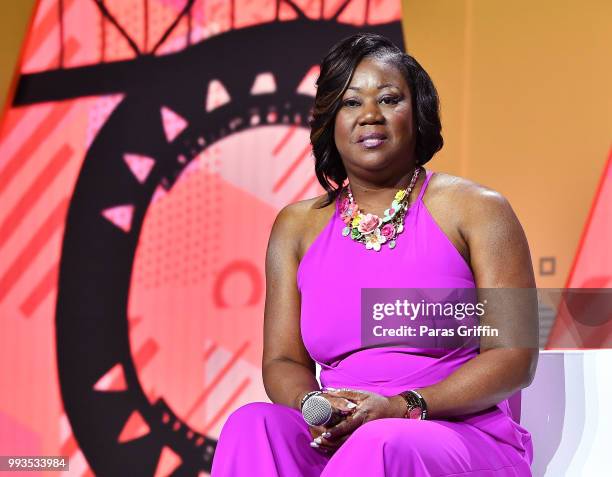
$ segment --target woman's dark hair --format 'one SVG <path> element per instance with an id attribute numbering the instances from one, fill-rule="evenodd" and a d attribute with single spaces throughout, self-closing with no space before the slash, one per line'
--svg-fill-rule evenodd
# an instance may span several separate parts
<path id="1" fill-rule="evenodd" d="M 314 107 L 309 124 L 311 128 L 310 139 L 315 159 L 315 172 L 318 180 L 327 193 L 327 199 L 322 206 L 331 204 L 338 195 L 347 175 L 334 141 L 334 125 L 336 113 L 340 109 L 342 98 L 359 63 L 366 57 L 374 57 L 387 61 L 396 66 L 404 77 L 411 91 L 415 128 L 417 132 L 415 150 L 417 164 L 422 165 L 429 161 L 443 146 L 439 113 L 439 101 L 437 92 L 429 75 L 413 57 L 405 53 L 387 38 L 381 35 L 369 33 L 359 33 L 344 39 L 334 45 L 321 62 Z"/>

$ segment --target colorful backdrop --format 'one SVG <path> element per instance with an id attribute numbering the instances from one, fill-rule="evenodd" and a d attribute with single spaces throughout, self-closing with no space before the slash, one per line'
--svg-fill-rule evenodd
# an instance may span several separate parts
<path id="1" fill-rule="evenodd" d="M 430 164 L 433 169 L 464 176 L 502 192 L 510 201 L 526 229 L 539 287 L 610 287 L 612 265 L 610 132 L 612 124 L 610 48 L 612 35 L 604 22 L 612 13 L 609 2 L 595 2 L 596 8 L 584 9 L 581 2 L 532 2 L 355 0 L 39 0 L 34 6 L 0 128 L 0 381 L 0 454 L 68 454 L 71 475 L 206 475 L 223 421 L 234 408 L 253 400 L 267 400 L 261 380 L 265 248 L 273 218 L 283 205 L 319 194 L 306 127 L 320 59 L 336 40 L 364 30 L 382 33 L 416 56 L 431 74 L 441 95 L 445 148 Z M 553 330 L 551 346 L 564 346 L 576 332 L 564 325 Z"/>

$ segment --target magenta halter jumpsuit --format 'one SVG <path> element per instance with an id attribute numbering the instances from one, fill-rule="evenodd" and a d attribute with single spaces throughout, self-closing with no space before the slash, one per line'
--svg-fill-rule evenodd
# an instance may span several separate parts
<path id="1" fill-rule="evenodd" d="M 388 347 L 362 348 L 360 341 L 360 291 L 362 287 L 429 288 L 475 288 L 475 282 L 470 267 L 436 223 L 421 200 L 433 173 L 429 170 L 417 199 L 411 206 L 405 219 L 405 228 L 393 250 L 384 246 L 377 253 L 341 234 L 344 225 L 339 213 L 337 200 L 334 215 L 303 257 L 297 272 L 297 285 L 301 293 L 301 330 L 304 343 L 312 358 L 321 365 L 321 386 L 326 387 L 360 389 L 390 396 L 409 389 L 431 385 L 443 379 L 475 355 L 477 350 L 453 349 L 439 350 L 439 354 L 423 353 L 414 348 Z M 328 456 L 309 446 L 312 438 L 300 412 L 284 405 L 262 402 L 255 402 L 242 406 L 230 415 L 221 432 L 213 462 L 212 477 L 315 477 L 366 476 L 370 477 L 531 476 L 532 446 L 530 434 L 513 420 L 508 400 L 504 400 L 496 406 L 478 413 L 451 420 L 415 420 L 396 418 L 370 421 L 358 428 L 333 456 Z"/>

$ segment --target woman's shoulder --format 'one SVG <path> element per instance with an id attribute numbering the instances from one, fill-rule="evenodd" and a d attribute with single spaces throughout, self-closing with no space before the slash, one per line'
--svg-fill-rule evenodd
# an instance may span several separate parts
<path id="1" fill-rule="evenodd" d="M 463 237 L 467 236 L 470 229 L 483 224 L 492 227 L 502 222 L 514 221 L 516 217 L 508 200 L 502 193 L 492 188 L 472 180 L 442 172 L 436 172 L 432 178 L 424 199 L 427 206 L 434 210 L 438 210 L 440 214 L 444 214 L 443 209 L 448 214 L 454 216 L 456 226 L 461 230 Z"/>
<path id="2" fill-rule="evenodd" d="M 322 230 L 333 214 L 334 208 L 334 202 L 325 205 L 327 194 L 321 194 L 321 195 L 289 204 L 283 207 L 279 212 L 275 221 L 272 232 L 272 237 L 282 238 L 283 241 L 290 242 L 292 247 L 295 247 L 298 258 L 302 256 L 304 251 L 316 235 L 318 231 Z"/>
<path id="3" fill-rule="evenodd" d="M 278 213 L 277 220 L 292 226 L 294 228 L 308 223 L 312 224 L 322 217 L 329 216 L 333 211 L 334 203 L 326 204 L 325 203 L 327 197 L 326 193 L 318 196 L 289 204 L 283 207 Z"/>
<path id="4" fill-rule="evenodd" d="M 425 195 L 430 201 L 452 204 L 455 210 L 462 209 L 466 212 L 475 211 L 484 208 L 495 208 L 502 207 L 508 204 L 507 200 L 500 192 L 473 180 L 443 172 L 436 172 L 431 179 Z"/>

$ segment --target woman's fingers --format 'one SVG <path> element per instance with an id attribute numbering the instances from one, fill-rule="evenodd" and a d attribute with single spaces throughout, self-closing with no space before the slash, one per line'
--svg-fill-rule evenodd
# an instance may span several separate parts
<path id="1" fill-rule="evenodd" d="M 353 431 L 359 427 L 365 418 L 365 414 L 356 415 L 356 420 L 352 415 L 330 428 L 326 428 L 322 426 L 310 427 L 311 434 L 313 439 L 310 444 L 313 448 L 327 452 L 334 452 L 349 438 Z"/>
<path id="2" fill-rule="evenodd" d="M 364 399 L 368 396 L 361 391 L 347 390 L 338 390 L 336 395 L 329 395 L 332 393 L 325 393 L 325 397 L 329 400 L 333 407 L 348 414 L 339 424 L 329 428 L 322 426 L 310 426 L 309 429 L 314 441 L 309 444 L 314 448 L 326 453 L 335 452 L 350 436 L 353 431 L 360 425 L 365 415 L 358 419 L 354 419 L 355 410 L 358 408 L 358 404 L 349 399 L 352 397 L 357 401 Z"/>
<path id="3" fill-rule="evenodd" d="M 352 412 L 353 409 L 357 407 L 357 404 L 345 398 L 341 397 L 325 396 L 330 402 L 334 408 L 347 413 Z"/>
<path id="4" fill-rule="evenodd" d="M 328 437 L 332 436 L 329 429 L 323 426 L 311 426 L 308 428 L 313 439 L 310 444 L 313 448 L 329 453 L 330 452 L 335 452 L 350 436 L 350 434 L 339 436 L 332 440 Z"/>
<path id="5" fill-rule="evenodd" d="M 333 441 L 330 441 L 321 436 L 315 438 L 313 442 L 317 445 L 313 447 L 324 452 L 332 453 L 336 451 L 351 435 L 345 435 Z"/>
<path id="6" fill-rule="evenodd" d="M 386 402 L 387 398 L 381 395 L 365 391 L 348 389 L 332 390 L 328 389 L 323 395 L 329 400 L 333 407 L 346 414 L 344 418 L 337 424 L 329 428 L 319 426 L 315 428 L 311 428 L 311 433 L 314 438 L 311 444 L 314 448 L 318 449 L 325 453 L 333 453 L 346 441 L 355 430 L 366 422 L 373 419 L 380 418 L 384 413 L 380 413 L 381 403 Z"/>
<path id="7" fill-rule="evenodd" d="M 328 441 L 332 442 L 352 433 L 365 422 L 366 417 L 366 413 L 358 411 L 348 416 L 333 427 L 327 429 L 325 432 L 324 438 Z"/>

